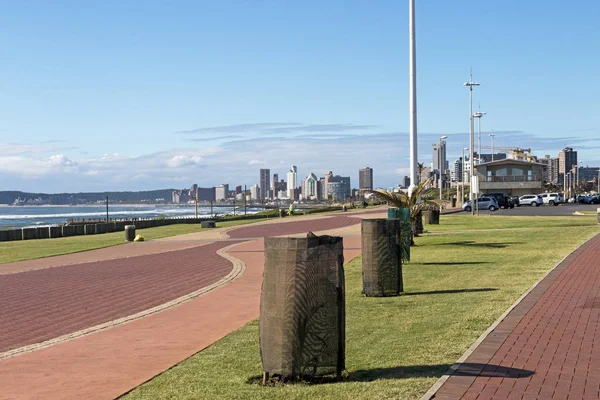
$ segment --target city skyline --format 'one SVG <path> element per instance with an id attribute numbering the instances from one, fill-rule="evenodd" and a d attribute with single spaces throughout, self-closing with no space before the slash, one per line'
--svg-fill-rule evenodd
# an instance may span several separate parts
<path id="1" fill-rule="evenodd" d="M 3 46 L 7 56 L 0 67 L 0 189 L 48 192 L 134 190 L 184 186 L 193 181 L 208 187 L 226 181 L 253 185 L 256 174 L 252 167 L 264 167 L 284 173 L 292 162 L 320 175 L 331 169 L 351 174 L 352 182 L 358 182 L 357 169 L 367 164 L 378 171 L 378 186 L 393 187 L 408 173 L 408 97 L 408 41 L 397 40 L 409 30 L 406 5 L 388 0 L 374 5 L 333 1 L 325 11 L 316 1 L 291 4 L 190 3 L 185 8 L 145 3 L 143 7 L 121 7 L 109 1 L 91 8 L 76 2 L 59 3 L 50 9 L 27 3 L 8 3 L 0 19 L 0 32 L 9 39 Z M 469 25 L 457 23 L 470 5 L 468 1 L 419 3 L 417 9 L 419 162 L 431 163 L 431 144 L 447 135 L 447 160 L 457 159 L 468 144 L 468 94 L 462 85 L 472 67 L 474 79 L 482 84 L 474 92 L 474 101 L 486 111 L 482 143 L 490 145 L 489 131 L 495 130 L 495 146 L 530 148 L 539 156 L 554 154 L 566 147 L 576 148 L 585 165 L 600 165 L 597 140 L 600 135 L 597 95 L 600 84 L 594 77 L 600 55 L 588 50 L 600 46 L 600 38 L 589 28 L 595 26 L 600 4 L 589 0 L 567 5 L 562 2 L 524 2 L 482 3 Z M 212 15 L 199 25 L 196 15 Z"/>

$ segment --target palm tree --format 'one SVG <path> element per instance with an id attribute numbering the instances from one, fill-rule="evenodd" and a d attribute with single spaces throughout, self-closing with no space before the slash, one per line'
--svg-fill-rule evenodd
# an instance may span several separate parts
<path id="1" fill-rule="evenodd" d="M 440 210 L 440 201 L 433 199 L 426 199 L 427 196 L 432 190 L 428 188 L 434 178 L 432 177 L 419 183 L 410 195 L 402 192 L 393 192 L 381 189 L 377 189 L 369 191 L 381 199 L 398 208 L 406 208 L 410 209 L 411 234 L 411 245 L 415 245 L 413 238 L 422 232 L 422 226 L 419 233 L 418 224 L 422 211 L 429 210 Z"/>

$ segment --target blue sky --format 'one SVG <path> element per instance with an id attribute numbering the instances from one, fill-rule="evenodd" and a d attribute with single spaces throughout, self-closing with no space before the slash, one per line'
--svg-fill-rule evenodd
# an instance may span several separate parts
<path id="1" fill-rule="evenodd" d="M 375 185 L 385 187 L 397 184 L 408 171 L 408 1 L 215 1 L 40 2 L 4 2 L 0 16 L 0 105 L 0 189 L 51 192 L 133 190 L 225 184 L 257 184 L 259 167 L 284 175 L 293 163 L 302 177 L 314 172 L 320 176 L 328 170 L 351 177 L 356 185 L 359 167 L 373 166 Z M 597 73 L 600 57 L 600 2 L 545 0 L 488 2 L 417 0 L 417 42 L 419 161 L 431 163 L 431 145 L 441 135 L 448 135 L 448 160 L 454 160 L 468 143 L 469 115 L 468 90 L 462 86 L 472 67 L 475 80 L 483 85 L 474 91 L 474 100 L 488 114 L 482 119 L 483 144 L 491 145 L 488 130 L 497 131 L 496 146 L 532 148 L 534 155 L 555 155 L 565 146 L 574 147 L 586 165 L 599 166 L 600 85 Z"/>

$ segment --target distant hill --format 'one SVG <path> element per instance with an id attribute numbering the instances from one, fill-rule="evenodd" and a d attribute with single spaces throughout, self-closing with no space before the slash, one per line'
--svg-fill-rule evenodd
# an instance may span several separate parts
<path id="1" fill-rule="evenodd" d="M 12 204 L 17 198 L 21 199 L 26 204 L 47 204 L 54 205 L 77 204 L 87 204 L 99 202 L 104 202 L 108 195 L 110 203 L 170 203 L 172 199 L 172 191 L 176 189 L 160 189 L 162 190 L 140 191 L 110 192 L 92 192 L 70 193 L 58 193 L 54 194 L 40 193 L 32 193 L 17 191 L 0 191 L 0 204 Z"/>

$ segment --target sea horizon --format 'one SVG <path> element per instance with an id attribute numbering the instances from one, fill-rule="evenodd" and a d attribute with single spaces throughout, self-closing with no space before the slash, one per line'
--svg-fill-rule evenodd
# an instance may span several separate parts
<path id="1" fill-rule="evenodd" d="M 106 218 L 106 205 L 58 205 L 54 206 L 46 205 L 27 205 L 25 206 L 4 206 L 0 208 L 0 230 L 16 228 L 63 225 L 72 220 L 98 220 Z M 158 205 L 120 204 L 113 206 L 109 205 L 108 212 L 108 219 L 153 218 L 195 217 L 196 213 L 195 205 L 162 204 Z M 211 214 L 211 206 L 198 205 L 198 216 L 203 219 L 212 216 L 231 214 L 234 212 L 233 207 L 214 207 Z M 261 210 L 248 207 L 247 213 L 252 214 Z M 236 213 L 240 212 L 240 208 L 236 206 Z"/>

